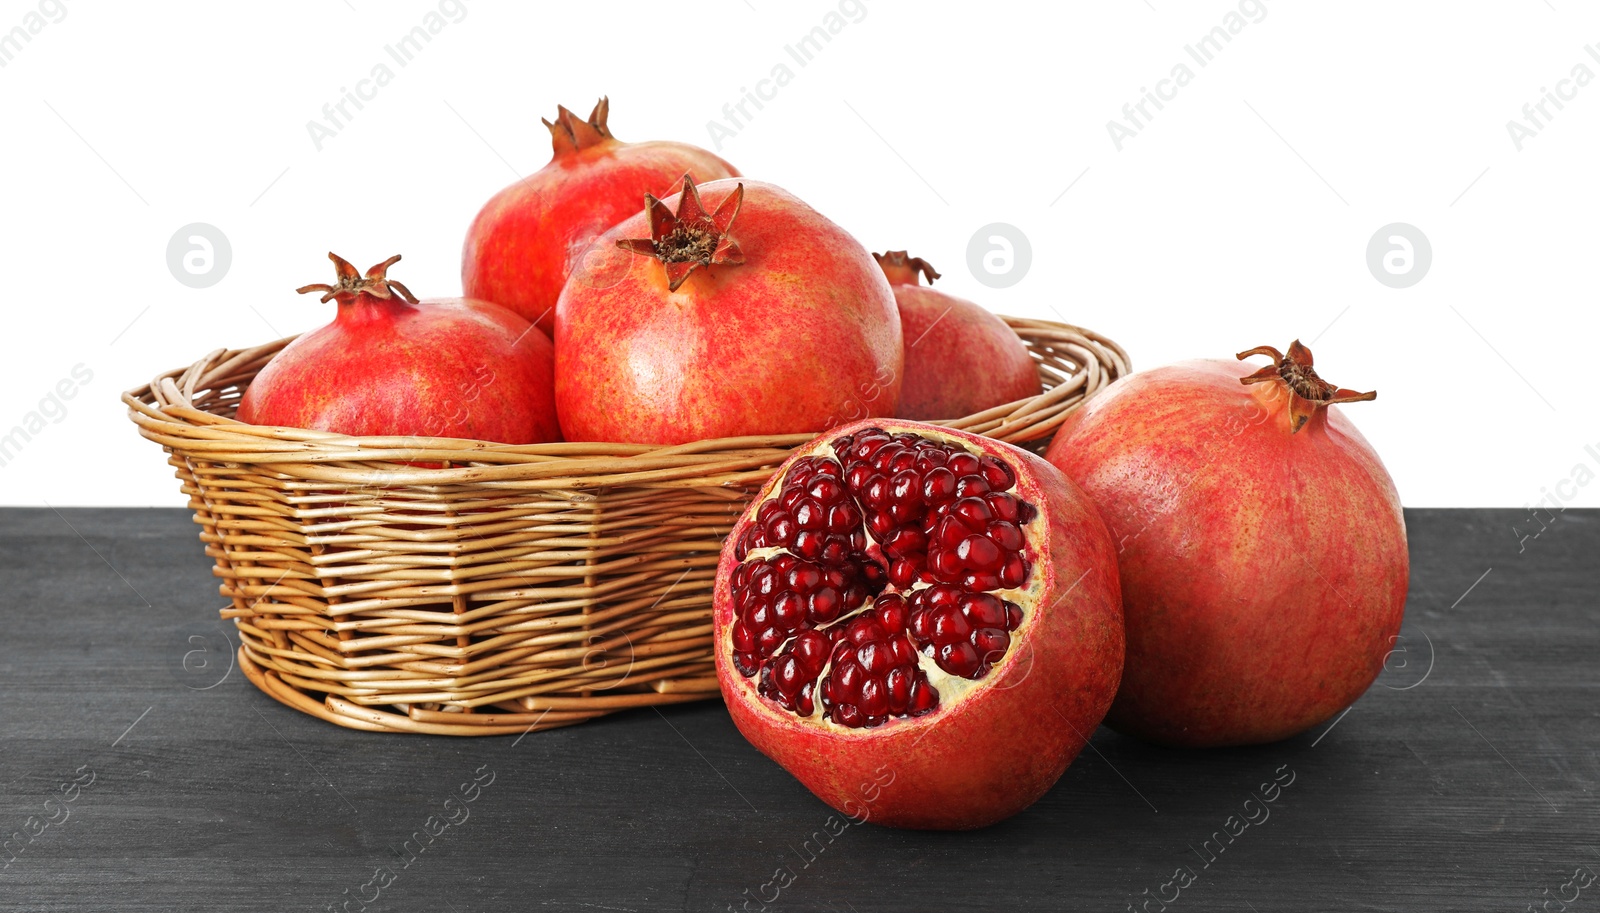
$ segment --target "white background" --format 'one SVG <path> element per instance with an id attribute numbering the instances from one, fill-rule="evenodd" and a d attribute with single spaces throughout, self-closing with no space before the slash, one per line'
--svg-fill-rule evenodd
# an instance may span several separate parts
<path id="1" fill-rule="evenodd" d="M 1579 90 L 1519 152 L 1505 126 L 1581 63 L 1600 74 L 1584 43 L 1600 41 L 1600 13 L 1572 0 L 1466 4 L 1371 2 L 1312 4 L 1273 0 L 1203 69 L 1183 52 L 1240 4 L 1139 0 L 1062 4 L 727 0 L 705 4 L 416 2 L 139 3 L 73 0 L 0 70 L 6 402 L 0 432 L 18 422 L 79 363 L 93 374 L 66 411 L 0 470 L 0 504 L 182 505 L 159 449 L 137 436 L 116 395 L 216 348 L 253 345 L 326 322 L 332 311 L 292 289 L 329 278 L 328 249 L 364 265 L 403 252 L 395 275 L 424 297 L 458 295 L 460 243 L 469 220 L 491 193 L 548 161 L 547 118 L 560 102 L 582 113 L 608 93 L 617 137 L 711 143 L 706 125 L 781 62 L 795 77 L 719 150 L 746 175 L 784 185 L 876 249 L 907 248 L 944 271 L 940 286 L 1006 313 L 1070 320 L 1124 343 L 1138 368 L 1314 338 L 1319 370 L 1340 385 L 1380 391 L 1377 402 L 1345 407 L 1386 461 L 1408 506 L 1523 506 L 1561 490 L 1571 505 L 1600 505 L 1600 485 L 1567 482 L 1580 464 L 1600 473 L 1594 360 L 1599 82 Z M 1022 282 L 1001 291 L 981 286 L 965 266 L 968 239 L 987 222 L 1014 224 L 1031 240 L 1034 262 Z M 1401 291 L 1379 284 L 1365 265 L 1368 238 L 1388 222 L 1412 223 L 1432 240 L 1433 264 L 1422 282 Z M 217 225 L 232 243 L 232 266 L 219 284 L 197 291 L 177 282 L 165 262 L 169 237 L 192 221 Z M 1118 152 L 1105 126 L 1181 61 L 1195 79 Z M 395 77 L 319 152 L 306 126 L 381 62 Z M 404 68 L 383 50 L 440 8 L 449 24 Z M 844 28 L 803 68 L 783 49 L 842 9 Z M 0 2 L 0 32 L 24 23 L 38 2 Z"/>

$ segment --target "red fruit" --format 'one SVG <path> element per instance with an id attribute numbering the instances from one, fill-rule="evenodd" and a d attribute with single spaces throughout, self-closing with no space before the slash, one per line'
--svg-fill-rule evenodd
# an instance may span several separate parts
<path id="1" fill-rule="evenodd" d="M 1042 386 L 1036 363 L 1016 333 L 1002 319 L 973 302 L 919 285 L 919 273 L 931 282 L 940 275 L 922 258 L 909 258 L 904 250 L 874 254 L 892 287 L 901 317 L 905 351 L 905 373 L 898 416 L 911 419 L 932 420 L 959 418 L 1042 393 Z"/>
<path id="2" fill-rule="evenodd" d="M 696 188 L 686 174 L 677 200 L 646 197 L 646 210 L 611 229 L 596 245 L 621 263 L 604 269 L 622 278 L 606 288 L 573 280 L 558 301 L 556 392 L 563 430 L 569 440 L 674 444 L 708 438 L 811 432 L 860 417 L 892 414 L 898 403 L 902 362 L 900 323 L 889 286 L 869 255 L 848 233 L 779 187 L 759 182 L 714 181 Z"/>
<path id="3" fill-rule="evenodd" d="M 1205 746 L 1263 743 L 1286 738 L 1326 720 L 1359 697 L 1379 674 L 1401 624 L 1408 579 L 1406 533 L 1395 487 L 1373 448 L 1332 404 L 1375 398 L 1335 387 L 1316 376 L 1310 352 L 1296 340 L 1286 357 L 1266 346 L 1239 355 L 1269 355 L 1275 363 L 1258 371 L 1232 361 L 1195 361 L 1149 371 L 1119 381 L 1067 418 L 1046 456 L 1093 497 L 1118 543 L 1128 636 L 1127 670 L 1106 724 L 1129 734 L 1172 745 Z"/>
<path id="4" fill-rule="evenodd" d="M 686 170 L 714 178 L 738 176 L 739 172 L 713 153 L 688 144 L 662 141 L 627 143 L 614 139 L 607 125 L 609 101 L 602 97 L 586 122 L 561 106 L 555 123 L 543 121 L 552 134 L 553 158 L 542 170 L 503 189 L 484 206 L 470 227 L 463 250 L 462 278 L 465 295 L 503 305 L 536 323 L 545 334 L 554 336 L 554 308 L 568 276 L 577 271 L 588 281 L 609 282 L 609 277 L 581 268 L 593 241 L 610 227 L 637 212 L 644 193 L 671 188 Z"/>
<path id="5" fill-rule="evenodd" d="M 1053 785 L 1099 724 L 1117 687 L 1124 641 L 1113 543 L 1085 494 L 1042 459 L 1005 444 L 963 432 L 913 422 L 872 420 L 837 429 L 798 450 L 759 494 L 725 541 L 714 590 L 715 649 L 719 682 L 734 721 L 747 738 L 835 809 L 889 826 L 964 830 L 986 826 L 1027 808 Z M 836 560 L 808 558 L 786 519 L 803 511 L 849 514 L 849 529 L 831 527 L 820 535 L 843 556 Z M 928 478 L 951 471 L 983 494 L 924 496 Z M 780 607 L 795 597 L 806 609 L 795 615 Z M 887 476 L 894 482 L 886 494 L 877 483 Z"/>
<path id="6" fill-rule="evenodd" d="M 304 334 L 286 346 L 256 375 L 240 401 L 236 418 L 252 424 L 277 425 L 363 436 L 414 435 L 465 438 L 513 444 L 560 440 L 553 399 L 553 346 L 532 324 L 499 306 L 471 299 L 417 300 L 402 284 L 386 277 L 386 269 L 401 258 L 397 255 L 369 269 L 364 278 L 350 263 L 330 253 L 338 272 L 337 285 L 305 285 L 298 292 L 324 292 L 322 302 L 337 298 L 338 314 L 332 323 Z"/>

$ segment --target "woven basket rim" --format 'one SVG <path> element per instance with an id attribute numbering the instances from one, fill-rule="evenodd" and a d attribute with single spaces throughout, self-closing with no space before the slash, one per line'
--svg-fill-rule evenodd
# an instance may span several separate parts
<path id="1" fill-rule="evenodd" d="M 250 425 L 205 407 L 227 402 L 201 396 L 239 387 L 297 335 L 248 348 L 215 350 L 188 366 L 163 372 L 146 384 L 122 393 L 122 399 L 142 435 L 166 448 L 183 450 L 210 461 L 246 464 L 280 464 L 279 470 L 330 484 L 354 480 L 348 465 L 358 463 L 368 475 L 382 463 L 387 485 L 514 484 L 570 490 L 625 484 L 751 484 L 800 444 L 815 438 L 822 431 L 700 440 L 674 446 L 585 441 L 514 445 L 462 438 L 411 436 L 356 436 L 280 426 Z M 1046 388 L 1037 395 L 959 418 L 934 422 L 1022 445 L 1051 435 L 1077 402 L 1130 371 L 1130 360 L 1121 346 L 1097 332 L 1066 323 L 1001 316 L 1031 349 Z M 445 463 L 444 467 L 415 466 L 422 462 Z"/>

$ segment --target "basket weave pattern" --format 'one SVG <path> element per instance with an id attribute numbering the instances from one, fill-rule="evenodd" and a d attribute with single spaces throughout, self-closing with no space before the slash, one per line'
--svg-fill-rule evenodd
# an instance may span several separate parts
<path id="1" fill-rule="evenodd" d="M 710 602 L 720 543 L 757 489 L 808 434 L 701 441 L 673 447 L 584 443 L 512 446 L 445 438 L 361 437 L 241 424 L 231 419 L 244 387 L 288 339 L 249 349 L 220 351 L 122 396 L 141 434 L 166 449 L 201 533 L 241 640 L 238 663 L 257 687 L 290 706 L 351 729 L 458 735 L 506 734 L 568 725 L 621 709 L 716 697 Z M 1078 403 L 1130 370 L 1122 348 L 1090 331 L 1058 323 L 1006 318 L 1036 358 L 1046 390 L 1042 395 L 945 423 L 1017 444 L 1040 447 Z"/>

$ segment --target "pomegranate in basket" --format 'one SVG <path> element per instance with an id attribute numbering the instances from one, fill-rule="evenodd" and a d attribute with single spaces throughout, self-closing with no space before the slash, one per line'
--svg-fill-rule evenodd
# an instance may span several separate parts
<path id="1" fill-rule="evenodd" d="M 898 417 L 924 421 L 958 418 L 1040 394 L 1042 387 L 1037 365 L 1015 332 L 995 314 L 972 302 L 920 284 L 919 275 L 930 283 L 940 275 L 925 259 L 908 257 L 907 251 L 890 251 L 875 255 L 893 289 L 901 318 L 905 352 L 905 374 Z"/>
<path id="2" fill-rule="evenodd" d="M 647 194 L 643 211 L 607 231 L 595 248 L 609 258 L 568 281 L 557 306 L 556 395 L 563 431 L 569 440 L 677 444 L 701 439 L 812 432 L 861 417 L 892 414 L 899 403 L 902 361 L 900 321 L 891 288 L 868 252 L 847 232 L 783 189 L 762 182 L 725 180 L 695 186 L 685 174 L 681 194 L 664 201 Z"/>
<path id="3" fill-rule="evenodd" d="M 1115 551 L 1107 530 L 1084 493 L 1047 462 L 1010 445 L 956 430 L 897 420 L 869 420 L 834 430 L 796 451 L 751 504 L 725 542 L 714 589 L 715 658 L 722 692 L 739 731 L 826 802 L 857 819 L 910 828 L 965 829 L 985 826 L 1021 811 L 1050 789 L 1092 735 L 1110 705 L 1122 668 L 1124 641 Z"/>
<path id="4" fill-rule="evenodd" d="M 330 252 L 337 271 L 337 283 L 303 286 L 299 293 L 323 292 L 322 301 L 338 300 L 334 322 L 300 336 L 275 355 L 245 390 L 236 414 L 240 421 L 366 436 L 402 435 L 465 438 L 512 444 L 560 441 L 553 394 L 553 346 L 533 325 L 502 307 L 468 298 L 418 301 L 404 285 L 386 276 L 399 254 L 369 269 L 364 276 L 348 262 Z"/>
<path id="5" fill-rule="evenodd" d="M 626 143 L 613 138 L 608 126 L 609 100 L 602 97 L 587 120 L 560 106 L 556 122 L 544 121 L 552 136 L 553 158 L 541 170 L 504 188 L 486 203 L 471 225 L 463 248 L 462 273 L 464 294 L 508 307 L 537 324 L 547 335 L 554 336 L 555 304 L 570 274 L 593 267 L 591 245 L 607 229 L 638 211 L 643 193 L 668 191 L 686 170 L 709 178 L 736 177 L 739 172 L 715 154 L 689 144 L 661 141 Z"/>

